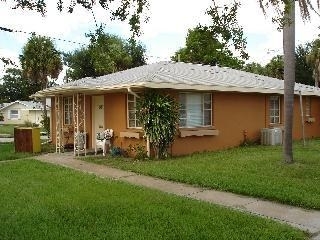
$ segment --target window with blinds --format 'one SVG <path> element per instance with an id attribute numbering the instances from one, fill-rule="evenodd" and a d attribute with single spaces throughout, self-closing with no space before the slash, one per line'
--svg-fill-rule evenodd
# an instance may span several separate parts
<path id="1" fill-rule="evenodd" d="M 203 127 L 212 126 L 212 93 L 179 93 L 180 111 L 180 127 L 185 127 L 189 128 L 196 127 Z"/>

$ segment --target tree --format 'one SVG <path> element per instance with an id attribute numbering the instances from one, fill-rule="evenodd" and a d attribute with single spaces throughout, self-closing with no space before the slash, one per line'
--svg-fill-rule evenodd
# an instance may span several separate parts
<path id="1" fill-rule="evenodd" d="M 282 55 L 278 55 L 274 57 L 270 60 L 270 62 L 266 64 L 265 69 L 265 75 L 271 77 L 272 77 L 280 79 L 284 79 L 284 64 L 283 57 Z"/>
<path id="2" fill-rule="evenodd" d="M 179 104 L 173 99 L 172 99 L 167 95 L 163 95 L 155 91 L 146 92 L 146 93 L 138 99 L 137 106 L 137 117 L 142 126 L 146 136 L 149 140 L 155 152 L 157 158 L 166 158 L 169 146 L 173 143 L 179 120 Z"/>
<path id="3" fill-rule="evenodd" d="M 234 68 L 240 69 L 244 63 L 244 60 L 248 59 L 248 55 L 245 50 L 246 46 L 246 41 L 243 35 L 243 30 L 238 24 L 236 16 L 240 5 L 237 1 L 230 7 L 226 5 L 223 6 L 222 11 L 220 11 L 220 7 L 216 6 L 213 0 L 213 5 L 205 12 L 211 19 L 211 26 L 203 26 L 199 25 L 193 29 L 189 29 L 187 38 L 186 39 L 186 47 L 178 50 L 172 58 L 174 60 L 181 60 L 187 62 L 200 63 L 205 64 L 226 66 Z M 235 58 L 233 51 L 239 54 L 241 59 Z"/>
<path id="4" fill-rule="evenodd" d="M 320 39 L 316 39 L 311 43 L 311 47 L 310 52 L 307 57 L 307 63 L 311 64 L 311 65 L 313 69 L 312 75 L 313 73 L 314 85 L 318 87 L 319 87 L 320 81 Z"/>
<path id="5" fill-rule="evenodd" d="M 149 4 L 147 0 L 101 0 L 97 1 L 91 0 L 73 1 L 69 1 L 69 4 L 67 4 L 62 0 L 57 0 L 57 9 L 62 12 L 65 8 L 70 13 L 72 13 L 75 7 L 79 5 L 87 9 L 91 10 L 94 5 L 98 5 L 107 11 L 112 15 L 110 16 L 111 20 L 115 20 L 115 19 L 123 21 L 128 20 L 131 28 L 131 32 L 135 35 L 140 35 L 140 27 L 141 21 L 148 21 L 148 17 L 144 16 L 145 9 L 148 9 Z M 13 0 L 14 4 L 13 8 L 19 8 L 33 10 L 38 12 L 45 16 L 47 7 L 46 0 Z"/>
<path id="6" fill-rule="evenodd" d="M 71 53 L 66 53 L 64 56 L 64 62 L 69 69 L 67 70 L 65 78 L 65 82 L 67 82 L 78 79 L 86 77 L 93 77 L 97 75 L 95 71 L 95 70 L 92 57 L 89 49 L 84 47 L 75 51 Z"/>
<path id="7" fill-rule="evenodd" d="M 11 102 L 19 100 L 28 101 L 30 100 L 29 96 L 40 90 L 40 85 L 37 84 L 33 82 L 31 82 L 26 79 L 22 77 L 22 70 L 20 69 L 14 68 L 11 68 L 7 69 L 5 74 L 2 79 L 3 81 L 1 96 L 0 102 Z"/>
<path id="8" fill-rule="evenodd" d="M 244 66 L 242 70 L 244 71 L 253 73 L 261 75 L 265 75 L 265 71 L 264 67 L 260 64 L 255 62 L 250 62 L 252 63 L 249 63 Z"/>
<path id="9" fill-rule="evenodd" d="M 220 40 L 223 45 L 223 48 L 229 49 L 232 48 L 240 55 L 241 59 L 247 60 L 250 57 L 246 51 L 246 40 L 243 35 L 243 28 L 238 24 L 237 17 L 237 11 L 240 6 L 239 2 L 235 0 L 232 6 L 225 5 L 222 7 L 216 5 L 214 0 L 212 2 L 212 6 L 210 6 L 206 13 L 208 15 L 211 17 L 212 25 L 209 26 L 211 33 Z M 222 10 L 220 13 L 220 8 Z"/>
<path id="10" fill-rule="evenodd" d="M 4 94 L 1 94 L 0 97 L 0 109 L 2 107 L 1 104 L 7 102 L 6 97 Z M 3 93 L 4 93 L 5 89 L 1 83 L 0 85 L 0 92 Z"/>
<path id="11" fill-rule="evenodd" d="M 49 78 L 53 79 L 57 78 L 62 69 L 62 60 L 60 54 L 56 49 L 51 39 L 47 37 L 41 36 L 32 35 L 28 40 L 26 44 L 23 48 L 22 53 L 19 58 L 22 68 L 22 74 L 24 78 L 29 79 L 30 83 L 35 84 L 39 86 L 41 90 L 47 88 L 49 82 Z M 43 118 L 46 122 L 48 118 L 47 116 L 46 99 L 43 99 Z"/>
<path id="12" fill-rule="evenodd" d="M 62 60 L 60 54 L 56 49 L 51 39 L 47 37 L 41 36 L 32 35 L 28 40 L 26 44 L 23 48 L 22 53 L 19 58 L 21 63 L 23 76 L 31 81 L 36 83 L 40 85 L 42 90 L 48 86 L 49 78 L 53 79 L 57 78 L 62 69 Z"/>
<path id="13" fill-rule="evenodd" d="M 137 42 L 134 38 L 130 38 L 125 45 L 125 48 L 127 52 L 131 58 L 131 66 L 129 67 L 136 67 L 141 66 L 146 64 L 146 58 L 145 56 L 146 52 L 146 48 L 141 43 Z"/>
<path id="14" fill-rule="evenodd" d="M 285 13 L 286 22 L 283 28 L 283 39 L 284 61 L 284 123 L 284 128 L 283 155 L 285 163 L 293 163 L 293 145 L 292 141 L 293 119 L 294 97 L 295 75 L 295 0 L 289 0 L 284 7 L 288 9 Z"/>
<path id="15" fill-rule="evenodd" d="M 295 76 L 297 82 L 308 85 L 314 85 L 314 81 L 312 77 L 312 65 L 307 62 L 307 58 L 310 53 L 310 44 L 308 43 L 304 45 L 300 45 L 296 48 L 295 57 L 296 61 Z M 280 79 L 284 79 L 284 68 L 283 55 L 277 55 L 270 60 L 264 67 L 257 63 L 251 63 L 246 65 L 243 69 L 245 71 L 276 78 Z"/>
<path id="16" fill-rule="evenodd" d="M 296 70 L 295 68 L 296 76 L 296 82 L 308 85 L 314 86 L 315 83 L 313 77 L 313 66 L 312 64 L 308 62 L 308 57 L 310 53 L 310 49 L 311 47 L 310 43 L 308 43 L 304 45 L 299 45 L 296 49 L 295 57 L 296 59 Z"/>
<path id="17" fill-rule="evenodd" d="M 0 61 L 6 66 L 13 66 L 17 67 L 17 65 L 9 58 L 4 57 L 0 57 Z"/>
<path id="18" fill-rule="evenodd" d="M 293 117 L 294 88 L 295 80 L 295 58 L 294 54 L 295 48 L 295 0 L 259 0 L 260 6 L 265 14 L 265 8 L 271 5 L 276 10 L 278 14 L 273 20 L 279 23 L 281 28 L 283 28 L 283 38 L 284 60 L 284 106 L 284 134 L 283 155 L 285 163 L 293 163 L 292 139 Z M 310 19 L 310 14 L 309 10 L 315 10 L 310 0 L 298 0 L 301 14 L 302 18 L 307 20 Z M 318 9 L 320 7 L 320 1 L 317 0 Z"/>
<path id="19" fill-rule="evenodd" d="M 132 39 L 127 41 L 115 35 L 104 33 L 101 26 L 95 33 L 86 34 L 90 39 L 90 43 L 88 47 L 84 47 L 71 53 L 65 54 L 64 61 L 69 68 L 67 71 L 67 81 L 78 79 L 85 77 L 95 77 L 119 71 L 146 64 L 145 55 L 145 48 L 139 43 Z"/>
<path id="20" fill-rule="evenodd" d="M 229 67 L 237 69 L 241 68 L 244 62 L 238 58 L 234 57 L 232 51 L 224 47 L 217 39 L 212 36 L 212 32 L 207 27 L 199 26 L 195 28 L 188 30 L 188 34 L 186 40 L 186 47 L 179 49 L 172 58 L 173 60 L 178 61 L 180 60 L 184 62 L 200 63 L 210 65 L 217 65 Z"/>

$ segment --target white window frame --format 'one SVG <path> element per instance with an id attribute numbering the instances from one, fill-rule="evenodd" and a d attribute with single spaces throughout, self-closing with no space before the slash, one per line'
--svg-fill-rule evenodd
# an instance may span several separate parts
<path id="1" fill-rule="evenodd" d="M 212 116 L 213 110 L 212 111 L 213 104 L 212 97 L 212 93 L 204 92 L 206 93 L 192 92 L 182 92 L 180 93 L 179 93 L 180 113 L 180 120 L 179 127 L 182 128 L 195 128 L 212 127 L 213 125 L 213 120 Z M 188 103 L 182 103 L 182 96 L 184 95 L 186 99 L 188 96 L 195 95 L 200 95 L 201 97 L 201 102 L 202 106 L 200 110 L 202 114 L 201 119 L 202 123 L 197 125 L 194 125 L 188 124 L 188 120 L 190 121 L 191 116 L 190 111 L 190 104 L 188 107 Z M 209 94 L 210 98 L 210 107 L 208 108 L 205 107 L 205 98 L 206 94 L 208 96 Z M 210 123 L 208 124 L 205 123 L 205 112 L 209 112 L 210 119 Z M 181 117 L 183 111 L 185 111 L 184 116 L 185 114 L 185 117 Z M 186 123 L 185 125 L 181 124 L 183 119 Z M 182 107 L 185 106 L 185 108 Z"/>
<path id="2" fill-rule="evenodd" d="M 10 109 L 8 112 L 8 119 L 13 120 L 19 120 L 20 118 L 20 110 L 18 109 Z M 17 111 L 17 113 L 14 113 L 13 115 L 12 111 Z"/>
<path id="3" fill-rule="evenodd" d="M 270 124 L 280 124 L 281 122 L 281 117 L 280 119 L 281 114 L 279 113 L 281 113 L 280 96 L 277 96 L 273 95 L 275 96 L 270 96 L 269 101 L 269 118 Z M 275 113 L 278 112 L 278 114 Z M 277 120 L 278 118 L 278 122 Z"/>
<path id="4" fill-rule="evenodd" d="M 67 97 L 64 97 L 63 100 L 63 121 L 64 125 L 72 125 L 73 123 L 73 97 L 71 96 Z"/>
<path id="5" fill-rule="evenodd" d="M 132 129 L 142 129 L 141 125 L 139 125 L 137 117 L 137 111 L 136 107 L 137 99 L 138 97 L 136 95 L 130 94 L 128 92 L 127 97 L 127 128 Z M 133 126 L 130 126 L 131 121 L 132 122 L 134 122 Z M 130 105 L 133 105 L 133 108 L 131 109 L 130 110 Z M 134 114 L 134 117 L 132 118 L 129 117 L 133 114 Z M 129 98 L 133 98 L 133 100 L 131 99 Z"/>

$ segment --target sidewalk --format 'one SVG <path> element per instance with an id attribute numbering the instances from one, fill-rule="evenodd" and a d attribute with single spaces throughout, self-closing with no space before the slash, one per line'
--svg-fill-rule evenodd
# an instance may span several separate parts
<path id="1" fill-rule="evenodd" d="M 307 210 L 300 208 L 267 201 L 235 194 L 196 187 L 190 185 L 168 181 L 152 177 L 140 175 L 135 173 L 121 170 L 101 165 L 85 162 L 80 160 L 74 159 L 73 154 L 66 154 L 60 155 L 52 152 L 51 154 L 41 155 L 35 158 L 41 161 L 46 162 L 67 167 L 84 172 L 91 173 L 101 177 L 124 181 L 136 185 L 144 186 L 150 188 L 173 194 L 216 204 L 228 207 L 260 216 L 269 218 L 286 223 L 302 230 L 310 232 L 314 240 L 320 240 L 320 211 L 312 210 Z"/>

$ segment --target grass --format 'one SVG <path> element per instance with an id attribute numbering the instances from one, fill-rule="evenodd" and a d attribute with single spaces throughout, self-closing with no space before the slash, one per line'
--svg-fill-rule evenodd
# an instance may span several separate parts
<path id="1" fill-rule="evenodd" d="M 1 125 L 0 126 L 0 134 L 10 134 L 12 137 L 14 133 L 14 128 L 18 125 L 3 124 Z"/>
<path id="2" fill-rule="evenodd" d="M 35 154 L 26 152 L 15 152 L 14 144 L 12 143 L 0 143 L 0 163 L 1 161 L 14 160 L 24 158 L 28 158 L 33 156 L 37 154 Z M 44 153 L 55 152 L 55 147 L 53 144 L 47 143 L 41 145 L 41 152 Z"/>
<path id="3" fill-rule="evenodd" d="M 33 156 L 33 154 L 32 153 L 16 152 L 15 152 L 13 143 L 0 143 L 0 162 L 6 160 L 12 160 L 24 158 Z"/>
<path id="4" fill-rule="evenodd" d="M 263 146 L 243 147 L 216 152 L 200 153 L 182 157 L 159 161 L 152 160 L 148 161 L 135 161 L 126 159 L 104 158 L 97 158 L 91 157 L 83 158 L 87 161 L 103 164 L 148 175 L 209 188 L 232 192 L 266 199 L 276 201 L 283 203 L 307 208 L 320 209 L 320 139 L 309 141 L 305 147 L 298 143 L 294 143 L 294 148 L 295 164 L 284 164 L 281 159 L 282 155 L 282 147 L 277 147 Z"/>
<path id="5" fill-rule="evenodd" d="M 126 183 L 102 179 L 89 174 L 85 174 L 68 169 L 30 160 L 0 163 L 0 223 L 0 239 L 75 239 L 79 240 L 84 239 L 184 239 L 307 239 L 307 235 L 301 231 L 280 223 L 190 199 L 179 197 L 140 187 L 130 185 Z"/>
<path id="6" fill-rule="evenodd" d="M 13 138 L 14 132 L 14 128 L 17 127 L 22 127 L 26 125 L 24 124 L 0 124 L 0 134 L 8 134 L 12 136 Z M 42 127 L 40 130 L 41 132 L 45 131 Z"/>

